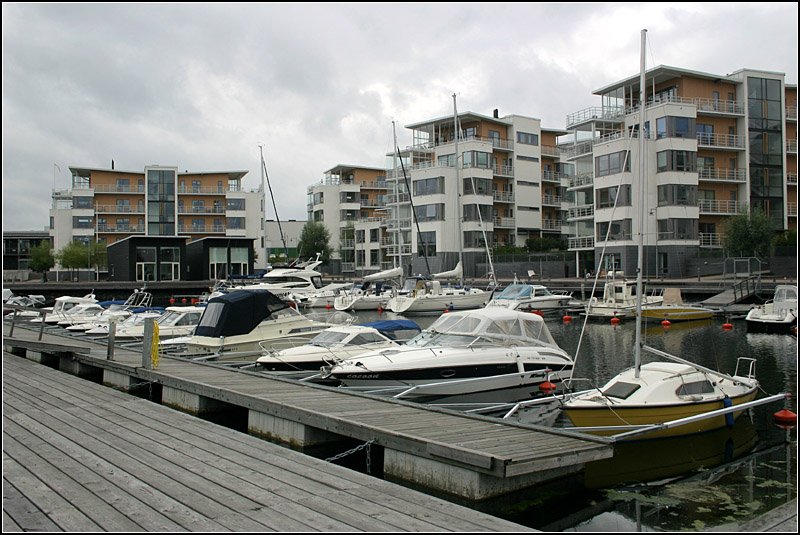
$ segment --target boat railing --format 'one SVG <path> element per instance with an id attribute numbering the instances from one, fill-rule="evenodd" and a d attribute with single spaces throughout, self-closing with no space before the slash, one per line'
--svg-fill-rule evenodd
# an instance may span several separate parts
<path id="1" fill-rule="evenodd" d="M 754 379 L 755 375 L 756 359 L 749 357 L 738 357 L 736 367 L 734 373 L 734 377 L 742 377 L 739 374 L 739 368 L 740 364 L 744 364 L 744 366 L 747 366 L 747 375 L 743 376 L 749 379 Z"/>

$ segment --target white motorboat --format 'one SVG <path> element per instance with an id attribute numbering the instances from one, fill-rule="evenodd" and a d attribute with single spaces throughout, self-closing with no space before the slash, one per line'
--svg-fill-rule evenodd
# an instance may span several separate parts
<path id="1" fill-rule="evenodd" d="M 297 264 L 293 267 L 281 268 L 274 268 L 266 273 L 254 283 L 236 286 L 232 286 L 227 289 L 212 293 L 211 298 L 215 297 L 224 292 L 229 292 L 237 290 L 266 290 L 281 298 L 288 298 L 289 294 L 297 296 L 315 293 L 326 287 L 322 283 L 322 274 L 315 269 L 323 263 L 318 253 L 316 259 Z"/>
<path id="2" fill-rule="evenodd" d="M 56 298 L 53 307 L 42 316 L 31 319 L 31 323 L 39 323 L 44 322 L 50 324 L 55 324 L 64 319 L 67 312 L 78 305 L 85 304 L 98 303 L 94 294 L 87 294 L 81 297 L 67 296 L 63 296 Z M 45 306 L 42 310 L 46 310 Z"/>
<path id="3" fill-rule="evenodd" d="M 205 309 L 203 306 L 171 306 L 165 308 L 165 312 L 156 319 L 159 331 L 158 334 L 160 340 L 190 335 L 196 328 Z M 135 340 L 139 341 L 143 340 L 145 332 L 145 322 L 141 322 L 130 326 L 117 329 L 115 334 L 116 340 Z"/>
<path id="4" fill-rule="evenodd" d="M 503 289 L 500 293 L 493 296 L 486 306 L 499 306 L 515 310 L 531 312 L 541 310 L 564 308 L 571 305 L 572 297 L 571 293 L 563 291 L 551 291 L 545 286 L 536 284 L 520 283 L 516 281 Z"/>
<path id="5" fill-rule="evenodd" d="M 205 357 L 216 360 L 226 360 L 230 359 L 255 361 L 263 352 L 276 344 L 301 341 L 305 344 L 320 332 L 336 324 L 349 323 L 355 318 L 345 313 L 325 314 L 302 314 L 276 295 L 267 290 L 235 290 L 210 299 L 194 333 L 185 340 L 185 346 L 179 355 L 192 358 Z"/>
<path id="6" fill-rule="evenodd" d="M 39 311 L 14 309 L 14 307 L 20 307 L 41 309 L 46 302 L 46 298 L 42 295 L 34 294 L 17 296 L 10 294 L 3 302 L 3 315 L 15 314 L 20 317 L 30 316 L 31 317 L 37 317 L 41 314 Z"/>
<path id="7" fill-rule="evenodd" d="M 150 318 L 157 319 L 165 313 L 165 307 L 151 307 L 140 311 L 134 310 L 129 316 L 122 318 L 114 317 L 105 322 L 94 324 L 85 330 L 84 334 L 91 336 L 108 336 L 110 329 L 110 325 L 112 321 L 116 322 L 115 335 L 117 330 L 125 330 L 138 325 L 143 325 L 145 320 Z M 90 324 L 83 324 L 85 326 Z"/>
<path id="8" fill-rule="evenodd" d="M 733 408 L 754 402 L 759 386 L 755 376 L 755 360 L 739 358 L 736 370 L 732 376 L 709 369 L 645 345 L 642 339 L 642 307 L 647 303 L 642 291 L 643 253 L 643 230 L 638 235 L 638 257 L 634 315 L 636 319 L 636 337 L 634 346 L 633 367 L 618 374 L 601 387 L 567 395 L 562 401 L 561 408 L 573 425 L 584 431 L 614 436 L 617 441 L 644 436 L 648 438 L 693 434 L 733 425 L 734 419 L 743 412 Z M 648 183 L 646 169 L 645 135 L 639 134 L 639 167 L 638 180 L 640 221 L 645 222 L 645 191 Z M 647 85 L 645 81 L 645 29 L 642 35 L 640 93 L 641 97 L 639 131 L 644 132 L 646 107 L 644 101 Z M 670 361 L 642 363 L 642 350 Z M 629 296 L 627 283 L 612 288 L 622 290 L 625 304 Z M 740 374 L 738 367 L 742 361 L 749 362 Z"/>
<path id="9" fill-rule="evenodd" d="M 637 308 L 637 280 L 627 280 L 621 271 L 610 271 L 605 282 L 602 299 L 590 298 L 586 306 L 585 314 L 591 318 L 610 318 L 615 317 L 620 318 L 635 317 Z M 658 305 L 663 304 L 663 296 L 659 293 L 655 292 L 650 295 L 642 296 L 642 307 Z"/>
<path id="10" fill-rule="evenodd" d="M 416 323 L 408 320 L 383 320 L 359 325 L 345 325 L 329 327 L 318 334 L 306 344 L 282 349 L 277 345 L 273 346 L 273 350 L 265 352 L 256 362 L 260 369 L 272 371 L 318 370 L 325 365 L 331 365 L 366 352 L 389 347 L 398 347 L 403 340 L 398 340 L 398 332 L 402 331 L 418 333 L 421 329 Z"/>
<path id="11" fill-rule="evenodd" d="M 137 289 L 123 302 L 116 301 L 102 302 L 97 303 L 103 307 L 99 312 L 92 313 L 92 309 L 88 309 L 74 314 L 69 314 L 68 318 L 57 323 L 71 332 L 84 332 L 100 325 L 106 324 L 113 318 L 114 321 L 120 322 L 132 314 L 136 310 L 146 309 L 152 305 L 152 293 Z"/>
<path id="12" fill-rule="evenodd" d="M 485 402 L 507 403 L 530 398 L 542 383 L 555 382 L 568 375 L 574 364 L 569 355 L 555 343 L 542 317 L 536 314 L 510 310 L 500 307 L 443 313 L 431 326 L 400 347 L 368 352 L 338 364 L 322 368 L 321 378 L 338 380 L 342 385 L 362 389 L 399 389 L 395 397 L 420 401 L 445 398 L 450 402 L 462 401 L 466 403 Z"/>
<path id="13" fill-rule="evenodd" d="M 789 285 L 777 285 L 772 299 L 761 305 L 751 308 L 746 315 L 745 319 L 748 332 L 760 333 L 773 333 L 790 334 L 797 323 L 797 309 L 798 299 L 797 286 Z"/>
<path id="14" fill-rule="evenodd" d="M 284 300 L 295 303 L 300 308 L 333 308 L 336 298 L 347 289 L 352 287 L 352 283 L 331 283 L 315 291 L 289 292 L 284 298 Z"/>
<path id="15" fill-rule="evenodd" d="M 403 277 L 403 267 L 399 267 L 364 276 L 361 286 L 343 290 L 336 298 L 333 305 L 336 310 L 344 311 L 373 310 L 386 309 L 389 300 L 394 294 L 393 280 Z M 391 281 L 388 285 L 385 281 Z"/>

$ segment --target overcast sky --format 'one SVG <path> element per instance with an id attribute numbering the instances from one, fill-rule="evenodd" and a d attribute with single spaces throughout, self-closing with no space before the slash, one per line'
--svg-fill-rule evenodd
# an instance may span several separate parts
<path id="1" fill-rule="evenodd" d="M 407 125 L 452 113 L 454 92 L 459 112 L 515 114 L 541 118 L 543 128 L 564 128 L 566 115 L 601 103 L 592 91 L 639 72 L 640 29 L 648 29 L 648 66 L 665 65 L 722 75 L 746 68 L 783 72 L 789 84 L 797 84 L 798 46 L 798 3 L 521 3 L 200 4 L 2 4 L 3 230 L 43 230 L 47 225 L 52 190 L 69 188 L 69 166 L 104 168 L 142 172 L 146 165 L 176 166 L 182 171 L 248 171 L 243 186 L 253 190 L 261 185 L 259 145 L 263 145 L 267 170 L 281 219 L 306 219 L 306 189 L 337 163 L 384 167 L 387 153 L 393 150 L 392 121 L 396 121 L 399 146 L 411 144 Z"/>

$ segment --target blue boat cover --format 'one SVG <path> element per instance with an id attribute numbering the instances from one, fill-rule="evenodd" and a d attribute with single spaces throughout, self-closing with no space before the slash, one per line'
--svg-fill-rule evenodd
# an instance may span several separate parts
<path id="1" fill-rule="evenodd" d="M 412 330 L 421 331 L 421 328 L 413 321 L 403 319 L 405 320 L 381 320 L 360 324 L 360 325 L 374 328 L 380 332 L 386 334 L 386 333 L 401 330 Z"/>

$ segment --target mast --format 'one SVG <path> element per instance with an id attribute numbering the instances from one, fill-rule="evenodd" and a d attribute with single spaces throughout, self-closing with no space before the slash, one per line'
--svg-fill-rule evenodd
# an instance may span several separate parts
<path id="1" fill-rule="evenodd" d="M 453 94 L 454 110 L 454 144 L 455 156 L 454 160 L 457 192 L 458 208 L 457 218 L 458 224 L 458 234 L 459 262 L 462 266 L 460 278 L 460 285 L 464 287 L 463 266 L 463 241 L 462 220 L 463 216 L 462 201 L 462 185 L 460 180 L 458 142 L 459 134 L 456 101 L 456 93 Z"/>
<path id="2" fill-rule="evenodd" d="M 395 150 L 393 152 L 393 182 L 394 186 L 393 190 L 395 202 L 392 212 L 397 226 L 396 232 L 392 232 L 392 244 L 396 253 L 393 257 L 393 267 L 403 266 L 402 257 L 402 251 L 398 246 L 398 234 L 400 233 L 399 216 L 399 185 L 397 173 L 397 155 L 398 151 L 395 125 L 395 121 L 392 121 L 393 137 L 393 145 Z"/>
<path id="3" fill-rule="evenodd" d="M 646 198 L 645 194 L 646 176 L 645 139 L 644 126 L 645 122 L 646 84 L 645 76 L 646 64 L 646 29 L 642 29 L 641 34 L 640 87 L 640 110 L 638 135 L 639 135 L 639 231 L 637 250 L 637 275 L 636 290 L 637 294 L 636 305 L 636 327 L 634 365 L 636 378 L 639 377 L 641 365 L 642 328 L 642 298 L 643 250 L 645 223 L 645 204 Z"/>
<path id="4" fill-rule="evenodd" d="M 262 174 L 267 184 L 270 196 L 275 213 L 279 231 L 285 252 L 286 262 L 289 263 L 288 249 L 277 211 L 277 209 L 266 169 L 265 162 L 263 155 L 263 146 L 259 146 L 261 154 L 261 160 Z M 265 216 L 264 227 L 266 233 L 266 197 L 264 211 Z M 265 248 L 266 246 L 266 239 L 265 241 Z"/>
<path id="5" fill-rule="evenodd" d="M 262 228 L 264 248 L 264 264 L 266 269 L 269 264 L 268 245 L 267 220 L 266 218 L 267 210 L 266 188 L 265 175 L 263 163 L 263 145 L 259 145 L 260 153 L 260 160 L 262 203 L 263 216 L 262 219 Z"/>

